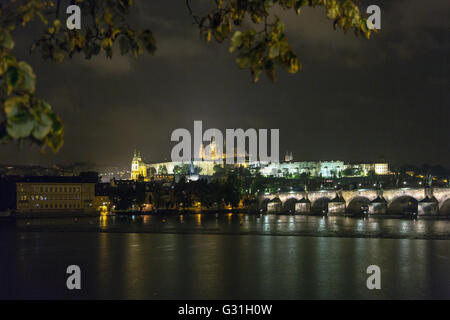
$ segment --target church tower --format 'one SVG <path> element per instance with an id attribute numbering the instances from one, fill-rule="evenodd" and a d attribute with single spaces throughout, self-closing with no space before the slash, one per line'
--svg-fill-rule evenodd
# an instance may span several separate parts
<path id="1" fill-rule="evenodd" d="M 131 179 L 137 181 L 140 175 L 141 176 L 145 179 L 147 178 L 147 168 L 141 157 L 140 152 L 135 150 L 133 156 L 131 168 Z"/>

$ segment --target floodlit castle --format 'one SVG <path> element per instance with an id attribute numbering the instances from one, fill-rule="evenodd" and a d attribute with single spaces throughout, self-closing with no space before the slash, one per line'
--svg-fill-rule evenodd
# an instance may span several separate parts
<path id="1" fill-rule="evenodd" d="M 247 167 L 250 169 L 258 169 L 261 175 L 265 176 L 280 177 L 297 177 L 304 175 L 311 177 L 336 178 L 347 176 L 367 176 L 371 174 L 380 175 L 385 175 L 389 174 L 389 167 L 387 163 L 364 163 L 352 164 L 341 161 L 295 161 L 291 152 L 287 152 L 284 161 L 275 163 L 256 161 L 250 162 L 247 152 L 242 155 L 247 161 L 244 163 L 233 165 Z M 213 138 L 206 148 L 201 143 L 198 153 L 198 157 L 202 160 L 193 160 L 185 162 L 177 162 L 173 161 L 147 164 L 143 161 L 140 152 L 136 151 L 134 153 L 131 166 L 131 179 L 136 180 L 140 178 L 148 181 L 153 177 L 157 176 L 178 175 L 176 174 L 192 177 L 201 175 L 206 176 L 212 176 L 215 172 L 214 167 L 218 165 L 223 166 L 226 161 L 226 153 L 220 154 Z M 234 157 L 239 156 L 235 150 Z M 205 153 L 205 148 L 209 151 Z"/>
<path id="2" fill-rule="evenodd" d="M 197 175 L 212 176 L 214 173 L 214 166 L 222 164 L 226 156 L 227 155 L 217 153 L 217 147 L 213 138 L 208 146 L 209 150 L 209 154 L 205 154 L 205 147 L 202 143 L 198 152 L 198 155 L 201 160 L 197 161 L 192 160 L 185 162 L 179 162 L 175 161 L 154 163 L 145 163 L 143 160 L 139 151 L 135 151 L 133 157 L 131 167 L 131 179 L 133 180 L 144 179 L 144 181 L 148 181 L 155 176 L 162 176 L 178 174 L 193 176 Z"/>
<path id="3" fill-rule="evenodd" d="M 224 152 L 220 153 L 213 136 L 210 143 L 206 146 L 202 143 L 199 148 L 198 155 L 199 160 L 194 160 L 183 162 L 176 161 L 153 163 L 145 163 L 143 160 L 139 151 L 135 151 L 133 157 L 131 167 L 131 179 L 134 180 L 143 179 L 148 182 L 152 177 L 157 176 L 180 174 L 192 176 L 196 175 L 211 176 L 214 174 L 214 168 L 217 164 L 223 166 L 226 160 L 227 156 Z M 248 160 L 248 155 L 245 151 L 243 154 L 239 154 L 235 148 L 234 157 L 236 158 L 240 156 Z M 237 164 L 234 165 L 248 167 L 249 162 Z"/>

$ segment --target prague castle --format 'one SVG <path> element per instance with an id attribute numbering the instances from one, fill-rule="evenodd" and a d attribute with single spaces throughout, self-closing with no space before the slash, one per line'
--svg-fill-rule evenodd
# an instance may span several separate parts
<path id="1" fill-rule="evenodd" d="M 360 163 L 356 164 L 344 163 L 344 161 L 305 161 L 297 162 L 293 160 L 292 152 L 287 152 L 285 158 L 285 162 L 273 163 L 267 163 L 259 161 L 248 162 L 248 154 L 242 155 L 247 161 L 242 164 L 235 164 L 235 166 L 242 166 L 259 171 L 261 175 L 265 176 L 282 177 L 294 177 L 304 174 L 310 177 L 339 178 L 344 176 L 366 176 L 371 174 L 380 175 L 386 175 L 390 173 L 388 164 L 383 162 L 377 163 Z M 175 175 L 180 174 L 192 177 L 201 175 L 204 176 L 212 176 L 214 173 L 214 167 L 218 165 L 224 166 L 226 153 L 218 154 L 214 138 L 209 145 L 209 154 L 205 154 L 205 147 L 201 143 L 198 155 L 201 160 L 192 160 L 189 162 L 164 162 L 148 164 L 144 162 L 142 157 L 139 151 L 135 151 L 132 159 L 131 170 L 131 179 L 136 180 L 140 178 L 149 181 L 152 177 L 159 176 Z M 234 156 L 237 157 L 236 149 Z"/>
<path id="2" fill-rule="evenodd" d="M 181 169 L 185 175 L 195 176 L 194 175 L 212 176 L 214 173 L 214 166 L 219 165 L 223 165 L 226 159 L 226 153 L 219 154 L 214 138 L 213 138 L 208 146 L 209 154 L 205 153 L 205 146 L 201 143 L 198 153 L 199 160 L 192 160 L 189 162 L 179 162 L 173 161 L 147 164 L 143 160 L 140 152 L 135 150 L 132 160 L 131 169 L 131 179 L 134 180 L 141 178 L 148 181 L 152 176 L 161 175 L 173 175 L 178 173 L 177 171 Z M 235 166 L 247 166 L 247 162 L 243 164 L 238 164 Z M 248 154 L 242 155 L 248 158 Z M 237 157 L 236 149 L 235 151 L 235 157 Z"/>

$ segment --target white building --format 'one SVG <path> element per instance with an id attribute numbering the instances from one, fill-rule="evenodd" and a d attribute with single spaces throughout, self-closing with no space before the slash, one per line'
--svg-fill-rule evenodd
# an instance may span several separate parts
<path id="1" fill-rule="evenodd" d="M 378 175 L 389 174 L 388 163 L 364 164 L 346 164 L 342 161 L 309 161 L 293 162 L 291 153 L 286 155 L 289 161 L 277 163 L 263 162 L 261 161 L 247 162 L 243 164 L 236 164 L 236 166 L 243 166 L 252 169 L 259 168 L 260 174 L 264 176 L 283 177 L 298 177 L 302 175 L 309 177 L 338 178 L 343 177 L 343 171 L 350 168 L 354 170 L 353 176 L 367 176 L 370 171 L 374 171 Z M 140 159 L 139 163 L 135 162 L 136 154 L 133 160 L 132 175 L 132 179 L 137 179 L 138 174 L 149 178 L 154 174 L 167 174 L 171 175 L 175 174 L 175 168 L 189 166 L 191 175 L 193 170 L 197 174 L 211 176 L 215 173 L 213 168 L 217 165 L 223 165 L 227 156 L 223 154 L 222 158 L 214 152 L 213 157 L 204 157 L 204 149 L 202 146 L 200 154 L 203 160 L 199 161 L 185 162 L 166 162 L 146 164 Z M 145 175 L 141 172 L 146 169 Z"/>
<path id="2" fill-rule="evenodd" d="M 388 163 L 375 163 L 375 174 L 380 175 L 387 175 L 389 172 L 389 168 Z"/>

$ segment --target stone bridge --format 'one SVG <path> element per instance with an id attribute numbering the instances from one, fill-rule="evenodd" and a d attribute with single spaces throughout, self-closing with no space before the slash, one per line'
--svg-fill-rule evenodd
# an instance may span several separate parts
<path id="1" fill-rule="evenodd" d="M 267 212 L 277 213 L 306 214 L 312 213 L 349 214 L 356 214 L 368 209 L 368 214 L 403 214 L 407 212 L 414 212 L 420 215 L 450 215 L 450 188 L 434 188 L 426 187 L 424 188 L 410 188 L 388 189 L 382 190 L 378 189 L 363 189 L 347 191 L 345 190 L 330 190 L 303 192 L 287 192 L 272 194 L 267 194 L 260 196 L 259 201 L 260 209 Z"/>

